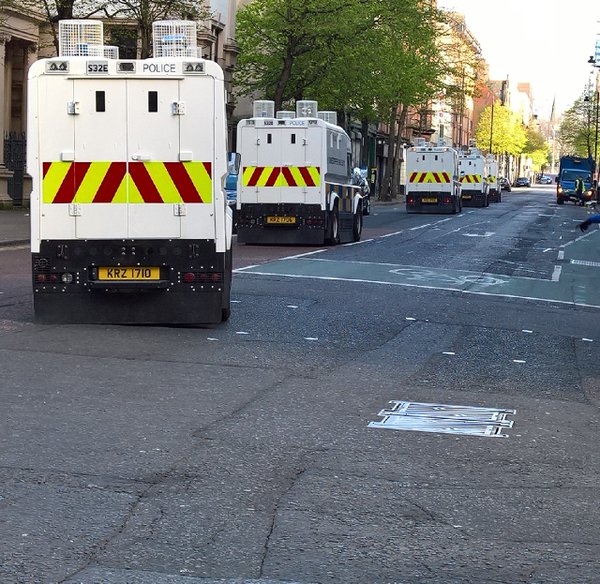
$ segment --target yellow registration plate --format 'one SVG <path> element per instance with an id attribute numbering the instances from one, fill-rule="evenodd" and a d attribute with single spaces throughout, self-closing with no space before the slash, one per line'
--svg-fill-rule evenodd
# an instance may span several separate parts
<path id="1" fill-rule="evenodd" d="M 160 267 L 98 267 L 98 279 L 101 280 L 115 281 L 134 280 L 146 280 L 151 281 L 160 279 Z"/>
<path id="2" fill-rule="evenodd" d="M 471 200 L 472 196 L 470 195 L 462 195 L 462 199 L 465 200 Z"/>
<path id="3" fill-rule="evenodd" d="M 297 218 L 294 216 L 266 216 L 266 224 L 276 224 L 291 225 L 296 224 Z"/>
<path id="4" fill-rule="evenodd" d="M 426 197 L 422 198 L 422 200 L 423 203 L 437 203 L 438 201 L 438 199 L 434 197 Z"/>

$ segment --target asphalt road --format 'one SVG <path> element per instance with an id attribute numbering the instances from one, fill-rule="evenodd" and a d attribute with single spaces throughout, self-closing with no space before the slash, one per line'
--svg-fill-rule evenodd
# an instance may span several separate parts
<path id="1" fill-rule="evenodd" d="M 0 583 L 217 584 L 350 583 L 592 583 L 600 581 L 600 512 L 598 504 L 600 421 L 600 232 L 594 227 L 584 235 L 575 227 L 590 211 L 572 205 L 556 206 L 552 186 L 515 189 L 498 204 L 453 215 L 407 215 L 401 205 L 380 205 L 366 219 L 361 243 L 328 248 L 236 246 L 232 317 L 226 325 L 204 328 L 35 325 L 32 320 L 28 250 L 0 248 L 0 404 Z M 388 412 L 400 402 L 465 406 L 460 410 L 431 409 L 429 419 L 410 418 L 414 432 L 381 425 L 409 418 Z M 506 422 L 487 423 L 490 408 Z M 441 424 L 430 416 L 451 415 Z"/>

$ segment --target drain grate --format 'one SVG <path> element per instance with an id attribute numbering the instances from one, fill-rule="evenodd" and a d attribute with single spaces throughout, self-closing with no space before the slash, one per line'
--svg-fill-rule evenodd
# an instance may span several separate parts
<path id="1" fill-rule="evenodd" d="M 501 431 L 513 427 L 513 421 L 507 419 L 507 415 L 514 415 L 517 410 L 425 403 L 391 400 L 387 409 L 381 410 L 378 414 L 383 420 L 369 423 L 368 427 L 400 430 L 458 434 L 493 437 L 508 437 Z"/>

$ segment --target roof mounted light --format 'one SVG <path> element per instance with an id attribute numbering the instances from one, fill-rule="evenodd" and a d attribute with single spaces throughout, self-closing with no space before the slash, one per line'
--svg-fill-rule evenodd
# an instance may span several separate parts
<path id="1" fill-rule="evenodd" d="M 69 72 L 69 61 L 49 60 L 46 63 L 45 69 L 46 73 L 59 74 L 65 74 Z"/>
<path id="2" fill-rule="evenodd" d="M 135 61 L 119 61 L 117 64 L 117 71 L 120 73 L 135 73 L 136 68 L 136 64 Z"/>
<path id="3" fill-rule="evenodd" d="M 196 62 L 183 62 L 183 74 L 205 74 L 205 65 L 204 61 L 198 61 Z"/>

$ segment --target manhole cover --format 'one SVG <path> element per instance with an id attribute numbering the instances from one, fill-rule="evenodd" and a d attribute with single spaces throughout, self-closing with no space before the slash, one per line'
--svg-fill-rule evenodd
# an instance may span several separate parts
<path id="1" fill-rule="evenodd" d="M 388 408 L 380 411 L 377 415 L 382 417 L 381 421 L 370 422 L 367 427 L 401 430 L 459 434 L 494 437 L 507 437 L 503 430 L 513 427 L 513 422 L 506 417 L 515 414 L 517 410 L 425 403 L 391 400 Z"/>

